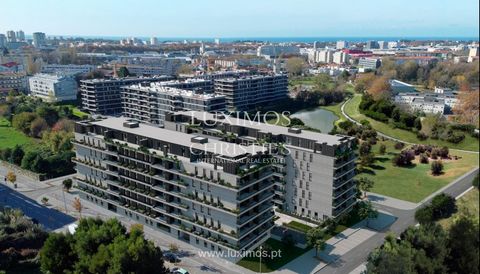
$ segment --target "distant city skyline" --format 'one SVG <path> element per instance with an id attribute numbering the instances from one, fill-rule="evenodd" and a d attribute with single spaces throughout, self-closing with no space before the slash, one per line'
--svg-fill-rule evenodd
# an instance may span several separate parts
<path id="1" fill-rule="evenodd" d="M 0 32 L 4 33 L 9 30 L 23 30 L 27 35 L 39 31 L 44 32 L 49 36 L 58 36 L 129 37 L 208 38 L 218 37 L 223 38 L 242 37 L 246 38 L 267 37 L 423 37 L 478 37 L 479 29 L 479 2 L 474 0 L 446 1 L 416 1 L 410 0 L 387 3 L 383 1 L 375 0 L 361 2 L 350 0 L 340 2 L 329 2 L 305 0 L 288 1 L 282 0 L 269 0 L 261 1 L 245 0 L 240 3 L 219 0 L 203 1 L 188 0 L 160 3 L 152 0 L 138 1 L 127 0 L 121 1 L 66 1 L 52 0 L 36 1 L 20 0 L 12 1 L 2 1 L 2 15 L 0 19 Z"/>

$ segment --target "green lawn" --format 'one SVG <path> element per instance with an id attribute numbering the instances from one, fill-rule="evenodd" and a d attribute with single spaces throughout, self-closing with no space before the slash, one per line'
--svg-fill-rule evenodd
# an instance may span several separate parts
<path id="1" fill-rule="evenodd" d="M 295 221 L 291 221 L 291 222 L 282 224 L 286 227 L 291 228 L 298 231 L 305 233 L 307 233 L 312 227 L 308 225 Z"/>
<path id="2" fill-rule="evenodd" d="M 10 125 L 9 121 L 2 117 L 0 117 L 0 149 L 8 148 L 12 148 L 16 145 L 24 145 L 36 143 L 35 139 L 29 137 L 18 131 L 12 127 Z"/>
<path id="3" fill-rule="evenodd" d="M 262 258 L 262 264 L 261 268 L 262 272 L 260 273 L 266 273 L 274 271 L 278 269 L 294 259 L 300 256 L 310 249 L 302 249 L 295 246 L 287 246 L 282 242 L 271 238 L 266 241 L 266 244 L 270 246 L 273 251 L 277 251 L 280 250 L 280 257 L 269 260 Z M 252 271 L 259 272 L 260 268 L 260 258 L 255 256 L 250 256 L 242 259 L 237 264 Z"/>
<path id="4" fill-rule="evenodd" d="M 333 105 L 325 106 L 322 106 L 321 108 L 332 112 L 339 118 L 335 121 L 335 125 L 342 121 L 345 121 L 346 119 L 343 115 L 341 111 L 341 107 L 343 103 L 343 102 Z"/>
<path id="5" fill-rule="evenodd" d="M 368 120 L 374 129 L 385 134 L 402 140 L 408 142 L 413 143 L 428 144 L 440 146 L 446 146 L 450 148 L 474 151 L 479 151 L 479 141 L 473 137 L 468 134 L 465 134 L 465 140 L 458 144 L 455 144 L 448 142 L 440 140 L 429 139 L 422 141 L 417 138 L 414 132 L 396 128 L 393 128 L 387 124 L 377 121 L 366 116 L 360 113 L 358 107 L 361 101 L 361 94 L 355 94 L 353 98 L 345 105 L 345 111 L 347 115 L 358 121 L 363 120 L 363 119 Z"/>
<path id="6" fill-rule="evenodd" d="M 289 80 L 289 85 L 293 86 L 298 85 L 314 85 L 314 77 L 307 77 L 299 76 L 297 77 L 291 77 Z"/>
<path id="7" fill-rule="evenodd" d="M 372 151 L 376 154 L 375 163 L 356 176 L 358 177 L 367 177 L 375 182 L 372 192 L 403 200 L 409 201 L 417 203 L 434 192 L 472 169 L 479 164 L 478 155 L 476 154 L 452 150 L 449 154 L 461 157 L 457 160 L 444 160 L 444 173 L 439 176 L 432 176 L 430 170 L 430 164 L 423 164 L 419 163 L 417 158 L 411 167 L 398 167 L 393 165 L 391 160 L 399 150 L 394 150 L 394 142 L 390 141 L 384 141 L 387 147 L 387 153 L 384 155 L 378 155 L 378 149 L 381 142 L 372 147 Z"/>
<path id="8" fill-rule="evenodd" d="M 479 218 L 479 209 L 480 211 L 479 204 L 480 203 L 479 196 L 479 191 L 476 187 L 468 192 L 463 196 L 456 201 L 458 212 L 453 215 L 449 218 L 440 220 L 439 223 L 443 227 L 447 229 L 450 227 L 457 216 L 466 212 L 473 215 L 473 216 L 478 222 Z"/>
<path id="9" fill-rule="evenodd" d="M 76 106 L 74 105 L 65 105 L 68 107 L 72 110 L 73 115 L 80 119 L 83 119 L 84 116 L 89 116 L 89 114 L 82 111 Z"/>

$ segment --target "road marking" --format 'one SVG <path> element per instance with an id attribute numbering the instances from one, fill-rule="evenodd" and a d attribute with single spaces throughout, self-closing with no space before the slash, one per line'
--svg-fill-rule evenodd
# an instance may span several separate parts
<path id="1" fill-rule="evenodd" d="M 455 198 L 457 200 L 461 198 L 463 196 L 468 192 L 474 188 L 472 185 L 471 187 L 470 187 L 466 190 L 460 194 Z"/>

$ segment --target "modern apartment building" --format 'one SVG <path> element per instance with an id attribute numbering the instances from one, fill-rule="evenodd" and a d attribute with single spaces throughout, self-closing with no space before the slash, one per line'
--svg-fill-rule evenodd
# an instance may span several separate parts
<path id="1" fill-rule="evenodd" d="M 342 51 L 338 51 L 333 54 L 333 63 L 340 64 L 344 64 L 348 62 L 349 60 L 349 56 L 346 52 Z"/>
<path id="2" fill-rule="evenodd" d="M 44 73 L 58 73 L 72 75 L 80 74 L 84 73 L 88 73 L 94 70 L 96 66 L 90 65 L 81 65 L 69 64 L 65 65 L 61 64 L 43 64 L 41 68 L 41 72 Z"/>
<path id="3" fill-rule="evenodd" d="M 298 47 L 291 45 L 263 45 L 257 48 L 257 55 L 260 56 L 265 56 L 269 58 L 276 58 L 283 54 L 299 54 L 300 50 Z"/>
<path id="4" fill-rule="evenodd" d="M 39 32 L 34 32 L 33 35 L 33 45 L 38 48 L 44 46 L 46 43 L 46 37 L 45 33 Z"/>
<path id="5" fill-rule="evenodd" d="M 380 67 L 381 63 L 381 59 L 377 58 L 372 58 L 367 57 L 363 58 L 360 58 L 359 61 L 358 66 L 361 68 L 366 69 L 375 70 Z"/>
<path id="6" fill-rule="evenodd" d="M 122 100 L 123 116 L 145 122 L 157 125 L 162 125 L 167 112 L 182 110 L 191 110 L 213 112 L 221 112 L 225 110 L 225 96 L 219 95 L 212 93 L 205 93 L 193 90 L 188 90 L 169 87 L 165 82 L 152 82 L 150 83 L 140 83 L 128 86 L 122 87 Z"/>
<path id="7" fill-rule="evenodd" d="M 161 86 L 162 85 L 166 87 L 171 87 L 180 89 L 196 91 L 208 93 L 213 93 L 214 89 L 214 85 L 212 80 L 210 79 L 192 78 L 187 78 L 189 79 L 181 80 L 173 80 L 161 82 Z"/>
<path id="8" fill-rule="evenodd" d="M 92 114 L 113 115 L 122 113 L 122 108 L 121 87 L 138 83 L 143 82 L 164 81 L 173 79 L 171 77 L 163 76 L 161 77 L 138 78 L 134 77 L 107 79 L 92 79 L 80 81 L 80 90 L 82 105 L 82 109 Z"/>
<path id="9" fill-rule="evenodd" d="M 267 104 L 271 104 L 286 98 L 288 93 L 288 79 L 286 74 L 276 74 L 274 75 L 258 75 L 234 78 L 216 79 L 214 82 L 215 93 L 226 96 L 227 110 L 244 111 L 249 111 L 253 110 L 257 107 L 265 106 Z"/>
<path id="10" fill-rule="evenodd" d="M 323 134 L 304 130 L 273 125 L 216 114 L 201 112 L 186 111 L 182 112 L 168 113 L 165 122 L 165 129 L 225 140 L 233 143 L 245 145 L 262 144 L 270 149 L 274 161 L 271 163 L 274 170 L 274 202 L 277 207 L 289 213 L 319 220 L 338 217 L 347 212 L 356 202 L 357 189 L 353 178 L 355 174 L 355 159 L 354 148 L 356 143 L 354 137 Z"/>
<path id="11" fill-rule="evenodd" d="M 75 137 L 74 144 L 77 156 L 72 160 L 76 163 L 77 174 L 74 182 L 80 193 L 80 197 L 107 209 L 205 250 L 225 251 L 250 250 L 263 243 L 270 235 L 270 231 L 273 227 L 273 187 L 274 183 L 272 166 L 267 164 L 273 156 L 266 147 L 255 145 L 244 145 L 227 142 L 217 138 L 209 138 L 139 123 L 125 118 L 113 117 L 101 120 L 77 122 L 75 126 Z M 237 257 L 230 260 L 240 260 Z"/>
<path id="12" fill-rule="evenodd" d="M 58 74 L 49 74 L 39 73 L 29 78 L 29 86 L 30 92 L 32 96 L 38 97 L 48 102 L 57 102 L 75 100 L 77 99 L 77 84 L 74 78 L 70 76 Z"/>
<path id="13" fill-rule="evenodd" d="M 349 47 L 349 43 L 346 41 L 345 41 L 339 40 L 341 41 L 337 41 L 336 44 L 336 49 L 342 50 L 341 49 L 347 48 Z"/>
<path id="14" fill-rule="evenodd" d="M 28 87 L 27 83 L 28 83 L 26 74 L 24 73 L 4 72 L 0 72 L 0 95 L 7 94 L 9 91 L 14 90 L 22 92 L 28 91 Z"/>

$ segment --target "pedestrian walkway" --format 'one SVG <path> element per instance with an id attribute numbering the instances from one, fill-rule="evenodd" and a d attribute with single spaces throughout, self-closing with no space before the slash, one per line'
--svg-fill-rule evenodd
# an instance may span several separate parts
<path id="1" fill-rule="evenodd" d="M 403 210 L 411 210 L 415 209 L 418 205 L 418 204 L 412 202 L 401 200 L 394 198 L 375 193 L 367 192 L 367 199 L 373 203 L 382 205 L 386 206 Z"/>

